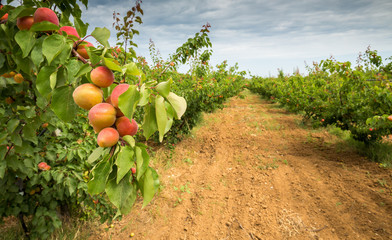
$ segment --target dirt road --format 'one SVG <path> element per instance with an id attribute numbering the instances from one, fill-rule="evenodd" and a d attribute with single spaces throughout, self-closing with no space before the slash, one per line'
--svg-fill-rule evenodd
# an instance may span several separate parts
<path id="1" fill-rule="evenodd" d="M 133 211 L 107 231 L 100 231 L 90 239 L 131 239 L 129 234 L 134 233 L 133 239 L 293 239 L 392 239 L 392 171 L 384 169 L 360 156 L 351 148 L 322 129 L 313 130 L 300 124 L 302 118 L 283 110 L 253 94 L 246 93 L 244 99 L 234 98 L 229 101 L 226 108 L 204 116 L 204 123 L 194 131 L 192 136 L 179 143 L 174 150 L 159 150 L 154 157 L 154 167 L 158 168 L 161 178 L 162 190 L 149 206 L 141 210 L 141 203 L 137 203 Z"/>

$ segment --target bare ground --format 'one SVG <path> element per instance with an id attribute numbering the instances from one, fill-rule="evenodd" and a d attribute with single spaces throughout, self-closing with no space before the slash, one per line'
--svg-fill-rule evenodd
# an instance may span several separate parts
<path id="1" fill-rule="evenodd" d="M 392 239 L 392 170 L 383 168 L 356 153 L 354 149 L 344 144 L 334 136 L 322 129 L 313 130 L 300 124 L 301 118 L 251 94 L 247 94 L 244 99 L 234 98 L 229 101 L 226 108 L 204 116 L 204 123 L 194 131 L 192 136 L 177 144 L 174 150 L 160 149 L 154 157 L 154 167 L 158 168 L 163 189 L 148 206 L 141 210 L 141 202 L 137 203 L 131 213 L 108 229 L 103 226 L 89 239 L 130 239 L 131 232 L 136 235 L 131 239 L 304 239 Z"/>

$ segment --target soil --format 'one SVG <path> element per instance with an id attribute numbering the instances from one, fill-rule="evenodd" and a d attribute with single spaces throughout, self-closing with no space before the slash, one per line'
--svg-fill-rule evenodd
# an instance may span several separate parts
<path id="1" fill-rule="evenodd" d="M 328 133 L 324 128 L 314 129 L 303 124 L 300 116 L 287 112 L 276 105 L 250 93 L 244 93 L 244 98 L 235 97 L 228 101 L 225 108 L 210 114 L 205 114 L 203 123 L 187 138 L 176 145 L 174 149 L 160 149 L 153 158 L 153 166 L 158 169 L 162 186 L 161 191 L 147 207 L 141 209 L 142 203 L 138 202 L 130 214 L 114 224 L 113 229 L 103 225 L 90 239 L 130 239 L 133 232 L 133 239 L 311 239 L 392 239 L 392 170 L 384 168 L 362 156 L 358 155 L 355 149 L 335 136 Z"/>

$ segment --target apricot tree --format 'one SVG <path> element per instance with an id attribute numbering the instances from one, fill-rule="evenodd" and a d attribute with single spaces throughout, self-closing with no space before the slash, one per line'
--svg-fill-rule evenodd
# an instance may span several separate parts
<path id="1" fill-rule="evenodd" d="M 88 203 L 84 200 L 105 194 L 117 210 L 116 216 L 128 213 L 140 192 L 144 206 L 151 201 L 159 186 L 159 180 L 156 171 L 149 166 L 149 156 L 145 145 L 136 141 L 133 135 L 140 129 L 146 140 L 158 130 L 160 142 L 170 129 L 174 118 L 180 119 L 186 109 L 185 99 L 171 92 L 171 80 L 159 82 L 148 80 L 124 50 L 122 55 L 109 44 L 110 31 L 105 28 L 95 28 L 90 35 L 86 35 L 88 24 L 81 20 L 81 10 L 76 1 L 38 1 L 25 0 L 20 6 L 4 5 L 0 10 L 1 21 L 0 26 L 0 87 L 1 95 L 0 126 L 3 130 L 0 134 L 0 184 L 4 190 L 0 196 L 0 216 L 18 216 L 28 237 L 43 239 L 49 237 L 54 228 L 62 226 L 58 213 L 64 203 L 71 203 L 75 207 L 88 208 L 95 200 Z M 142 109 L 143 119 L 139 127 L 132 117 L 137 109 Z M 24 216 L 32 216 L 30 224 L 31 230 L 27 229 Z M 86 147 L 78 149 L 68 149 L 75 144 Z M 87 7 L 87 0 L 79 1 Z M 87 168 L 87 174 L 79 174 Z M 85 39 L 98 42 L 92 44 Z M 69 142 L 76 138 L 78 143 Z M 103 214 L 103 221 L 109 217 Z M 73 23 L 69 22 L 72 14 Z"/>

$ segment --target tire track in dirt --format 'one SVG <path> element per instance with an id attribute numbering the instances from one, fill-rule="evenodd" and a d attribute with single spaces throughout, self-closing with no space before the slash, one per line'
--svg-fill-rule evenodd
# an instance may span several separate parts
<path id="1" fill-rule="evenodd" d="M 159 169 L 163 189 L 150 205 L 140 211 L 141 203 L 137 203 L 131 214 L 125 217 L 107 232 L 99 232 L 90 239 L 128 239 L 131 232 L 135 233 L 134 239 L 391 239 L 392 207 L 391 190 L 392 172 L 378 167 L 375 163 L 371 163 L 348 148 L 341 147 L 339 140 L 322 130 L 316 131 L 299 126 L 300 117 L 286 112 L 252 94 L 247 94 L 246 99 L 234 98 L 229 101 L 226 108 L 205 116 L 205 123 L 194 131 L 193 136 L 184 140 L 177 145 L 174 152 L 162 149 L 158 151 L 154 159 L 154 167 Z"/>

